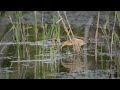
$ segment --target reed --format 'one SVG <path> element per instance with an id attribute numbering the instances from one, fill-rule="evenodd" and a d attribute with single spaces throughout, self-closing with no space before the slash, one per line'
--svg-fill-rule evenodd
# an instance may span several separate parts
<path id="1" fill-rule="evenodd" d="M 20 73 L 20 44 L 21 36 L 20 38 L 21 28 L 21 14 L 22 14 L 19 10 L 17 13 L 17 10 L 15 15 L 16 19 L 16 23 L 15 24 L 12 20 L 12 18 L 13 17 L 9 16 L 10 18 L 11 24 L 12 22 L 13 29 L 15 29 L 15 35 L 17 46 L 17 50 L 18 64 L 18 77 L 19 79 L 21 74 Z"/>
<path id="2" fill-rule="evenodd" d="M 116 11 L 114 13 L 113 25 L 111 29 L 109 26 L 110 26 L 109 23 L 109 17 L 107 17 L 106 23 L 105 23 L 103 28 L 101 28 L 103 36 L 105 37 L 104 40 L 105 38 L 105 42 L 103 42 L 107 45 L 104 47 L 106 47 L 104 51 L 105 52 L 106 50 L 106 53 L 109 53 L 110 57 L 109 56 L 110 61 L 108 65 L 106 62 L 107 69 L 109 66 L 110 70 L 112 70 L 116 71 L 120 69 L 118 64 L 119 60 L 119 58 L 118 60 L 119 56 L 117 53 L 115 57 L 114 54 L 116 54 L 112 52 L 114 51 L 119 52 L 118 48 L 119 48 L 120 39 L 119 35 L 118 31 L 119 33 L 119 28 L 116 28 L 117 19 L 119 24 L 120 17 L 119 19 L 119 13 L 120 12 Z M 116 78 L 115 73 L 111 73 L 110 76 L 110 78 L 115 78 L 115 76 Z M 102 46 L 101 48 L 101 52 L 103 52 Z M 102 68 L 103 66 L 103 62 L 101 62 L 102 67 L 101 65 Z M 102 55 L 101 57 L 101 61 L 103 59 Z M 117 77 L 119 77 L 119 75 L 117 72 Z"/>
<path id="3" fill-rule="evenodd" d="M 106 19 L 106 21 L 104 25 L 102 26 L 104 27 L 100 27 L 101 33 L 102 35 L 100 36 L 104 36 L 104 41 L 103 41 L 105 46 L 102 46 L 101 44 L 101 50 L 100 48 L 101 53 L 108 53 L 110 56 L 111 51 L 110 50 L 110 37 L 109 39 L 110 35 L 110 31 L 109 22 L 109 17 L 107 14 Z M 104 68 L 102 69 L 107 68 L 109 68 L 107 66 L 109 65 L 107 63 L 103 63 L 105 62 L 104 59 L 103 55 L 101 55 L 101 68 Z M 110 57 L 109 58 L 110 60 Z"/>
<path id="4" fill-rule="evenodd" d="M 18 74 L 17 72 L 18 77 L 16 78 L 28 78 L 28 77 L 36 79 L 42 79 L 51 78 L 49 79 L 57 78 L 57 76 L 49 76 L 49 74 L 55 74 L 59 72 L 60 72 L 59 56 L 58 58 L 57 55 L 60 54 L 61 54 L 64 46 L 72 46 L 74 53 L 76 53 L 80 52 L 81 46 L 85 44 L 86 44 L 87 40 L 83 40 L 79 38 L 77 38 L 74 34 L 68 19 L 66 11 L 63 11 L 63 15 L 62 12 L 58 11 L 53 14 L 53 17 L 52 24 L 48 24 L 44 22 L 44 13 L 42 13 L 42 19 L 41 17 L 42 23 L 38 24 L 37 13 L 39 12 L 35 11 L 31 12 L 34 18 L 34 24 L 32 25 L 28 24 L 24 24 L 23 15 L 22 11 L 16 11 L 15 13 L 14 11 L 15 19 L 14 21 L 13 17 L 14 18 L 12 15 L 9 15 L 9 16 L 12 26 L 10 30 L 14 30 L 15 33 L 17 58 L 18 62 L 17 61 Z M 114 24 L 111 30 L 110 31 L 109 22 L 109 16 L 106 20 L 104 27 L 99 28 L 100 26 L 99 22 L 101 15 L 100 17 L 100 12 L 98 12 L 97 19 L 96 29 L 95 36 L 95 53 L 96 68 L 99 63 L 98 61 L 99 57 L 98 52 L 99 54 L 99 46 L 98 42 L 99 36 L 99 31 L 103 32 L 102 33 L 101 35 L 105 37 L 104 39 L 105 47 L 101 44 L 100 48 L 100 52 L 103 53 L 103 52 L 108 53 L 110 54 L 109 59 L 114 62 L 115 62 L 115 65 L 114 64 L 110 62 L 110 64 L 106 63 L 103 62 L 104 58 L 102 54 L 100 57 L 101 61 L 101 67 L 103 70 L 106 65 L 106 69 L 110 66 L 112 70 L 116 69 L 116 68 L 113 68 L 116 64 L 118 69 L 120 69 L 120 59 L 119 55 L 116 55 L 116 57 L 113 56 L 113 50 L 118 51 L 120 51 L 118 49 L 120 46 L 120 37 L 118 33 L 119 31 L 119 29 L 115 29 L 116 25 L 117 19 L 120 24 L 120 12 L 115 12 L 114 23 Z M 63 32 L 65 32 L 67 39 L 61 44 L 61 37 L 64 35 L 60 33 Z M 22 58 L 33 61 L 36 60 L 44 60 L 42 61 L 29 62 L 25 62 L 21 63 L 21 59 L 24 59 Z M 32 46 L 25 44 L 27 42 L 33 43 L 37 42 L 40 42 L 40 45 L 36 45 Z M 86 55 L 84 58 L 85 59 L 84 62 L 87 66 L 88 62 L 87 61 L 88 59 Z M 68 47 L 67 47 L 65 52 L 68 53 L 69 53 L 71 49 Z M 10 78 L 10 73 L 6 72 L 6 78 Z M 88 32 L 85 32 L 84 36 L 88 38 Z M 46 62 L 43 61 L 45 60 L 46 60 L 48 59 L 51 61 Z M 11 67 L 16 65 L 12 65 L 15 63 L 11 63 Z M 119 73 L 117 73 L 118 78 L 119 77 Z M 40 28 L 43 30 L 39 31 L 39 29 Z M 30 37 L 30 35 L 31 34 L 34 36 Z M 112 79 L 114 76 L 115 75 L 112 75 Z M 23 42 L 23 45 L 20 43 Z M 76 59 L 75 57 L 74 55 L 74 59 Z M 2 52 L 4 49 L 3 47 Z M 80 58 L 79 56 L 76 57 Z M 33 67 L 30 69 L 28 68 Z M 63 29 L 61 27 L 62 25 Z M 47 43 L 51 42 L 50 43 L 50 44 Z M 88 46 L 84 47 L 87 48 L 87 47 Z M 89 29 L 88 27 L 87 30 Z M 85 52 L 88 53 L 90 52 Z M 87 67 L 86 70 L 88 69 Z"/>
<path id="5" fill-rule="evenodd" d="M 98 32 L 99 24 L 100 12 L 98 12 L 97 21 L 96 27 L 97 29 L 96 28 L 95 40 L 95 59 L 97 65 L 97 44 Z"/>

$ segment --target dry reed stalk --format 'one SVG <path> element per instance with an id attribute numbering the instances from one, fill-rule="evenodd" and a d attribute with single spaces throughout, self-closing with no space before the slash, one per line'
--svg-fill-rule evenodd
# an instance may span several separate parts
<path id="1" fill-rule="evenodd" d="M 98 11 L 97 24 L 97 26 L 95 36 L 95 59 L 97 65 L 97 42 L 98 34 L 99 22 L 100 15 L 100 11 Z"/>
<path id="2" fill-rule="evenodd" d="M 67 27 L 66 26 L 62 16 L 61 15 L 59 11 L 57 11 L 58 15 L 59 15 L 60 19 L 62 22 L 64 29 L 68 36 L 71 41 L 71 36 L 70 35 Z"/>
<path id="3" fill-rule="evenodd" d="M 72 45 L 73 46 L 73 50 L 78 53 L 79 51 L 80 53 L 80 50 L 81 46 L 85 44 L 85 42 L 81 39 L 75 37 L 72 31 L 71 26 L 69 23 L 66 13 L 66 11 L 64 11 L 65 18 L 67 21 L 68 27 L 66 27 L 65 23 L 62 16 L 61 15 L 59 11 L 57 11 L 58 14 L 60 18 L 61 19 L 56 22 L 58 23 L 58 21 L 60 22 L 61 20 L 65 31 L 67 34 L 69 38 L 70 39 L 64 42 L 63 43 L 61 47 L 62 50 L 62 47 L 68 45 L 66 46 L 71 46 Z M 71 32 L 72 38 L 70 35 Z M 69 27 L 69 31 L 68 29 Z"/>

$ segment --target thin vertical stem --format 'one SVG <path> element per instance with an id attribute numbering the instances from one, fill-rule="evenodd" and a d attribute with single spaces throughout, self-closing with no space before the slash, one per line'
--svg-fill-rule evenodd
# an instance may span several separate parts
<path id="1" fill-rule="evenodd" d="M 99 22 L 100 11 L 98 11 L 97 24 L 96 32 L 95 37 L 95 58 L 97 64 L 97 42 L 98 34 Z"/>
<path id="2" fill-rule="evenodd" d="M 88 38 L 90 27 L 90 26 L 93 21 L 93 17 L 91 17 L 88 22 L 86 28 L 85 26 L 84 37 L 84 42 L 86 43 Z M 87 50 L 84 51 L 85 54 L 84 54 L 84 61 L 84 62 L 86 66 L 86 70 L 88 70 L 87 63 L 88 65 L 87 59 L 87 55 L 86 56 L 85 53 L 86 55 L 87 53 Z M 84 46 L 85 50 L 87 47 L 87 44 L 85 44 Z"/>
<path id="3" fill-rule="evenodd" d="M 37 25 L 37 11 L 34 11 L 35 21 L 35 39 L 37 42 L 37 36 L 38 32 Z M 37 77 L 37 73 L 36 75 L 37 71 L 37 62 L 35 62 L 34 73 L 34 79 L 38 78 Z M 36 56 L 37 54 L 37 44 L 36 46 Z"/>
<path id="4" fill-rule="evenodd" d="M 110 48 L 111 48 L 110 51 L 111 52 L 110 55 L 111 53 L 110 58 L 112 62 L 113 60 L 112 54 L 113 42 L 113 38 L 115 33 L 114 29 L 115 29 L 116 17 L 116 10 L 115 12 L 114 21 L 114 25 L 113 26 L 111 39 Z M 113 66 L 111 62 L 110 68 L 112 71 L 112 66 Z M 114 77 L 114 73 L 113 75 L 112 73 L 111 78 Z"/>
<path id="5" fill-rule="evenodd" d="M 112 61 L 112 52 L 113 42 L 114 32 L 116 20 L 116 10 L 115 12 L 114 23 L 112 32 L 111 41 L 111 45 L 110 43 L 111 50 L 110 48 L 111 52 L 111 56 L 110 54 L 111 58 Z"/>
<path id="6" fill-rule="evenodd" d="M 67 21 L 67 23 L 69 27 L 70 30 L 69 30 L 71 33 L 73 38 L 74 36 L 74 35 L 72 31 L 71 26 L 69 23 L 67 16 L 66 11 L 64 11 L 65 17 Z"/>

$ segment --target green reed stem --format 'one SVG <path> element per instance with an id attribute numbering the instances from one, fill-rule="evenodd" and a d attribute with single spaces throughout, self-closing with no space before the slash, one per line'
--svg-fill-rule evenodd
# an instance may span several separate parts
<path id="1" fill-rule="evenodd" d="M 37 11 L 34 11 L 35 22 L 34 27 L 35 25 L 35 41 L 38 41 L 38 38 L 37 40 L 38 36 L 37 34 L 38 34 L 37 21 Z M 38 78 L 37 77 L 37 62 L 35 62 L 34 73 L 34 79 Z M 37 56 L 37 51 L 38 47 L 36 44 L 36 54 Z M 36 59 L 37 59 L 37 58 L 36 57 Z"/>
<path id="2" fill-rule="evenodd" d="M 111 61 L 112 59 L 112 53 L 113 43 L 113 39 L 115 30 L 116 18 L 116 11 L 115 11 L 114 24 L 112 32 L 111 41 L 111 45 L 110 43 L 111 49 L 111 56 L 110 54 L 111 57 Z"/>

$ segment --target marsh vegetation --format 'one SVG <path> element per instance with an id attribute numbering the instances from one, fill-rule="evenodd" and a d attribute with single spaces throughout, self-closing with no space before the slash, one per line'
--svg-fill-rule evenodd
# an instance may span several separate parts
<path id="1" fill-rule="evenodd" d="M 89 17 L 86 24 L 83 28 L 74 26 L 69 22 L 69 17 L 68 11 L 54 11 L 50 17 L 51 23 L 46 22 L 46 18 L 45 11 L 42 11 L 39 17 L 39 11 L 31 11 L 30 13 L 21 11 L 8 11 L 4 12 L 0 11 L 0 24 L 1 28 L 0 39 L 0 78 L 3 79 L 97 79 L 115 79 L 120 78 L 120 50 L 120 11 L 114 11 L 108 13 L 110 14 L 105 15 L 104 21 L 101 21 L 101 11 L 97 11 L 96 17 Z M 2 20 L 6 20 L 3 23 Z M 49 14 L 48 12 L 48 16 L 50 16 Z M 26 21 L 29 20 L 31 21 Z"/>

